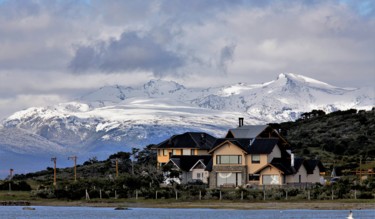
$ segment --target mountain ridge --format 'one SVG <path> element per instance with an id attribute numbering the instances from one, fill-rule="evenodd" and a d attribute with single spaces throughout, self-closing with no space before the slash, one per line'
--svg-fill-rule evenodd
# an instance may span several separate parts
<path id="1" fill-rule="evenodd" d="M 172 135 L 190 131 L 203 131 L 218 137 L 222 137 L 228 129 L 237 126 L 237 117 L 244 117 L 247 124 L 262 124 L 297 120 L 301 113 L 319 109 L 329 112 L 351 108 L 364 109 L 371 109 L 374 104 L 374 95 L 370 89 L 348 88 L 339 88 L 317 80 L 300 75 L 288 73 L 282 73 L 275 80 L 261 84 L 253 84 L 239 83 L 232 85 L 203 89 L 186 87 L 173 81 L 152 80 L 138 87 L 128 87 L 117 85 L 105 86 L 69 102 L 46 107 L 33 107 L 15 113 L 2 121 L 0 128 L 0 144 L 4 153 L 15 148 L 19 149 L 18 153 L 22 152 L 23 145 L 27 145 L 28 150 L 37 151 L 41 154 L 49 154 L 54 151 L 58 154 L 82 154 L 82 156 L 95 156 L 104 157 L 116 151 L 129 151 L 131 147 L 143 147 L 149 144 L 156 144 Z M 20 138 L 25 142 L 34 142 L 35 146 L 19 142 L 19 139 L 12 139 L 11 129 L 16 133 L 31 133 Z M 39 141 L 45 148 L 39 147 Z"/>

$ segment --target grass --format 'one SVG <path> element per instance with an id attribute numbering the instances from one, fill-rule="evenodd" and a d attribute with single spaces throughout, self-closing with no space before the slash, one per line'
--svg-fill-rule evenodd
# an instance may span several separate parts
<path id="1" fill-rule="evenodd" d="M 102 207 L 133 207 L 156 208 L 201 208 L 224 209 L 306 209 L 375 209 L 375 199 L 359 199 L 355 200 L 351 199 L 327 200 L 281 200 L 277 201 L 271 200 L 262 201 L 250 200 L 176 200 L 172 198 L 170 199 L 147 199 L 141 198 L 137 199 L 133 198 L 125 199 L 97 199 L 72 201 L 53 199 L 44 199 L 31 197 L 30 192 L 20 191 L 14 191 L 10 192 L 6 191 L 0 191 L 0 201 L 28 201 L 35 206 L 79 206 Z"/>
<path id="2" fill-rule="evenodd" d="M 0 201 L 26 201 L 31 199 L 30 192 L 26 191 L 10 191 L 12 192 L 6 191 L 0 191 Z"/>

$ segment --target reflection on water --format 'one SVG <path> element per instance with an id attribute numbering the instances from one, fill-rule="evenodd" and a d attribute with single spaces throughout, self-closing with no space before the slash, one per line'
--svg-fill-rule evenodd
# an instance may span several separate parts
<path id="1" fill-rule="evenodd" d="M 114 208 L 75 207 L 53 207 L 31 206 L 36 210 L 22 210 L 23 207 L 13 206 L 7 207 L 0 207 L 0 218 L 20 219 L 24 218 L 38 219 L 36 218 L 60 219 L 87 218 L 91 219 L 110 218 L 129 218 L 152 219 L 184 219 L 189 218 L 200 219 L 235 219 L 248 218 L 255 219 L 259 218 L 266 219 L 292 219 L 290 218 L 298 219 L 302 218 L 306 219 L 319 218 L 338 218 L 342 219 L 348 217 L 349 210 L 265 210 L 248 210 L 206 209 L 171 209 L 149 208 L 131 208 L 128 210 L 114 210 Z M 375 218 L 375 210 L 353 210 L 353 218 L 358 219 Z"/>

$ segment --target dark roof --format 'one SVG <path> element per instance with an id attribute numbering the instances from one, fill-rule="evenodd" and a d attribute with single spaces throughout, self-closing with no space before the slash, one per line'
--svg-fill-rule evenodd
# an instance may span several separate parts
<path id="1" fill-rule="evenodd" d="M 212 147 L 210 151 L 211 151 L 217 147 L 218 146 L 227 141 L 230 142 L 235 145 L 239 147 L 243 150 L 247 152 L 248 146 L 249 146 L 252 139 L 245 138 L 243 139 L 238 138 L 234 139 L 230 138 L 219 138 L 221 139 L 216 139 L 216 141 L 214 142 Z"/>
<path id="2" fill-rule="evenodd" d="M 226 137 L 241 138 L 255 138 L 265 130 L 268 126 L 269 125 L 245 125 L 247 126 L 243 126 L 232 129 L 229 130 Z"/>
<path id="3" fill-rule="evenodd" d="M 164 141 L 158 144 L 155 148 L 193 148 L 204 149 L 209 150 L 212 146 L 216 139 L 216 138 L 206 133 L 202 132 L 187 132 L 179 135 L 175 135 Z"/>
<path id="4" fill-rule="evenodd" d="M 218 146 L 224 142 L 226 141 L 230 142 L 235 145 L 236 145 L 245 151 L 250 154 L 270 154 L 278 143 L 279 139 L 275 138 L 265 139 L 260 139 L 240 138 L 222 138 L 216 140 L 211 149 L 211 150 Z"/>
<path id="5" fill-rule="evenodd" d="M 286 175 L 291 175 L 295 173 L 296 171 L 295 169 L 291 167 L 291 164 L 290 159 L 278 158 L 273 158 L 273 159 L 270 164 L 275 167 L 282 171 Z"/>
<path id="6" fill-rule="evenodd" d="M 205 171 L 207 171 L 211 172 L 212 171 L 213 163 L 213 159 L 210 159 L 210 160 L 206 166 Z"/>
<path id="7" fill-rule="evenodd" d="M 210 155 L 203 155 L 195 156 L 197 155 L 193 155 L 189 156 L 172 156 L 170 160 L 171 161 L 180 169 L 183 171 L 187 172 L 200 160 L 207 168 L 207 166 L 212 158 L 212 156 Z"/>
<path id="8" fill-rule="evenodd" d="M 273 139 L 254 139 L 254 140 L 250 146 L 249 148 L 248 146 L 247 152 L 250 154 L 269 154 L 273 151 L 274 147 L 278 144 L 279 139 L 275 138 L 271 138 Z"/>
<path id="9" fill-rule="evenodd" d="M 273 158 L 273 159 L 269 165 L 271 165 L 277 168 L 282 171 L 286 175 L 291 175 L 297 173 L 301 166 L 303 165 L 306 169 L 308 174 L 313 174 L 313 171 L 317 165 L 322 162 L 315 160 L 306 160 L 303 158 L 298 158 L 298 157 L 294 159 L 294 165 L 292 168 L 290 158 Z M 263 169 L 258 170 L 257 173 L 259 173 L 265 168 L 261 168 Z M 315 166 L 311 165 L 315 163 Z M 268 165 L 264 166 L 267 167 Z"/>
<path id="10" fill-rule="evenodd" d="M 324 172 L 325 170 L 325 168 L 321 162 L 322 161 L 316 160 L 307 160 L 305 161 L 306 163 L 308 174 L 313 174 L 314 169 L 318 166 L 320 172 Z"/>

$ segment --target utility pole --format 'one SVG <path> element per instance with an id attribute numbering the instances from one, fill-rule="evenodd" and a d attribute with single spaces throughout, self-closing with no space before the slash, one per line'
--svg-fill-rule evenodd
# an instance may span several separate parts
<path id="1" fill-rule="evenodd" d="M 131 159 L 132 169 L 132 175 L 134 175 L 134 160 L 136 155 L 139 151 L 141 149 L 137 148 L 132 148 L 132 153 L 131 154 L 133 157 L 132 161 Z"/>
<path id="2" fill-rule="evenodd" d="M 118 178 L 119 171 L 118 168 L 118 158 L 115 159 L 116 169 L 116 178 Z"/>
<path id="3" fill-rule="evenodd" d="M 10 171 L 9 180 L 12 180 L 13 175 L 13 171 L 14 171 L 11 167 Z M 9 182 L 9 193 L 10 193 L 12 189 L 11 188 L 11 182 Z"/>
<path id="4" fill-rule="evenodd" d="M 361 166 L 362 160 L 362 155 L 360 155 L 360 171 L 359 169 L 360 175 L 360 186 L 362 183 L 362 170 Z"/>
<path id="5" fill-rule="evenodd" d="M 13 170 L 11 167 L 10 172 L 9 179 L 12 179 L 13 175 L 14 168 Z"/>
<path id="6" fill-rule="evenodd" d="M 70 156 L 72 157 L 68 157 L 68 160 L 72 159 L 74 162 L 74 181 L 76 182 L 77 181 L 76 174 L 76 166 L 77 156 Z"/>
<path id="7" fill-rule="evenodd" d="M 56 162 L 57 158 L 56 157 L 52 157 L 54 158 L 50 158 L 52 159 L 50 160 L 54 162 L 54 181 L 53 184 L 55 188 L 57 184 L 56 181 Z"/>

